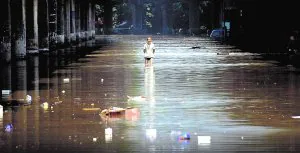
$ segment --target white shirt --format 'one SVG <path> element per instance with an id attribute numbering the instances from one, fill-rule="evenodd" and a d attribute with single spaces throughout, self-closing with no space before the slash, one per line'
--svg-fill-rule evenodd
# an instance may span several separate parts
<path id="1" fill-rule="evenodd" d="M 154 53 L 155 47 L 153 43 L 152 42 L 149 46 L 147 43 L 144 45 L 144 50 L 146 50 L 144 54 L 144 57 L 147 58 L 153 58 L 154 57 Z"/>

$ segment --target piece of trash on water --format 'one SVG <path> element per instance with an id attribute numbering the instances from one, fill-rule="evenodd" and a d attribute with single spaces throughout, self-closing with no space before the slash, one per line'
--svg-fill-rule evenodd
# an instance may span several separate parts
<path id="1" fill-rule="evenodd" d="M 62 93 L 65 94 L 65 90 L 62 90 Z"/>
<path id="2" fill-rule="evenodd" d="M 211 136 L 198 136 L 198 145 L 206 144 L 210 144 L 211 142 Z"/>
<path id="3" fill-rule="evenodd" d="M 97 138 L 93 138 L 93 142 L 96 142 L 97 140 Z"/>
<path id="4" fill-rule="evenodd" d="M 101 80 L 101 83 L 105 82 L 104 81 L 103 77 Z"/>
<path id="5" fill-rule="evenodd" d="M 57 105 L 62 103 L 62 102 L 59 97 L 54 97 L 54 105 Z"/>
<path id="6" fill-rule="evenodd" d="M 292 116 L 292 118 L 296 119 L 300 119 L 300 116 Z"/>
<path id="7" fill-rule="evenodd" d="M 32 97 L 30 95 L 26 95 L 26 98 L 25 99 L 27 104 L 31 104 L 32 102 Z"/>
<path id="8" fill-rule="evenodd" d="M 4 129 L 6 133 L 7 132 L 12 132 L 13 130 L 13 125 L 11 124 L 7 124 L 7 126 L 6 124 L 4 128 L 6 129 Z"/>
<path id="9" fill-rule="evenodd" d="M 200 49 L 202 47 L 198 46 L 192 46 L 191 49 Z"/>
<path id="10" fill-rule="evenodd" d="M 65 83 L 69 83 L 70 81 L 70 79 L 68 78 L 64 78 L 63 81 Z"/>
<path id="11" fill-rule="evenodd" d="M 112 108 L 102 110 L 100 114 L 105 115 L 115 115 L 120 114 L 124 112 L 125 112 L 126 109 L 118 107 L 110 107 Z"/>
<path id="12" fill-rule="evenodd" d="M 46 108 L 47 110 L 49 106 L 48 102 L 45 102 L 40 105 L 40 106 L 46 110 Z"/>
<path id="13" fill-rule="evenodd" d="M 62 101 L 55 101 L 54 104 L 57 105 L 62 103 Z"/>
<path id="14" fill-rule="evenodd" d="M 189 133 L 184 133 L 177 138 L 180 140 L 190 140 L 190 138 L 191 138 Z"/>
<path id="15" fill-rule="evenodd" d="M 130 101 L 145 101 L 146 99 L 146 97 L 144 96 L 127 96 L 129 102 Z"/>

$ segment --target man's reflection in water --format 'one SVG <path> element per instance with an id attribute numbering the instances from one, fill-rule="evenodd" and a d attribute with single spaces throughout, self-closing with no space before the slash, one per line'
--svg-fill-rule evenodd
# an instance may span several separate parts
<path id="1" fill-rule="evenodd" d="M 149 115 L 147 120 L 148 122 L 146 128 L 146 136 L 150 142 L 151 142 L 155 141 L 156 137 L 156 132 L 157 132 L 154 126 L 155 120 L 155 83 L 155 79 L 154 68 L 152 67 L 145 67 L 145 76 L 144 80 L 145 84 L 145 92 L 146 102 L 150 103 L 149 104 L 148 111 L 149 111 Z"/>

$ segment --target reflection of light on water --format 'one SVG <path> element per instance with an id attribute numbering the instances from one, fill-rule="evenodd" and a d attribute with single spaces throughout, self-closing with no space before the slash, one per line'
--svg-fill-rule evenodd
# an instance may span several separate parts
<path id="1" fill-rule="evenodd" d="M 156 134 L 156 129 L 151 128 L 153 127 L 155 112 L 155 100 L 154 96 L 155 88 L 155 81 L 154 68 L 152 67 L 146 67 L 145 70 L 145 76 L 144 80 L 145 84 L 145 91 L 146 101 L 149 102 L 150 106 L 148 109 L 149 109 L 149 116 L 150 118 L 148 120 L 149 126 L 148 128 L 150 129 L 146 129 L 146 136 L 151 142 L 155 141 L 157 135 Z"/>
<path id="2" fill-rule="evenodd" d="M 112 129 L 110 128 L 106 128 L 105 131 L 105 142 L 107 143 L 111 143 L 112 141 Z"/>
<path id="3" fill-rule="evenodd" d="M 155 103 L 154 93 L 155 91 L 155 81 L 154 68 L 152 67 L 148 67 L 146 68 L 145 69 L 145 92 L 146 100 L 150 102 L 152 106 L 153 105 L 155 105 L 152 103 Z"/>
<path id="4" fill-rule="evenodd" d="M 198 136 L 198 145 L 202 145 L 207 146 L 205 145 L 210 145 L 211 141 L 211 136 Z"/>
<path id="5" fill-rule="evenodd" d="M 151 142 L 155 141 L 157 135 L 156 130 L 157 129 L 146 129 L 146 136 Z"/>
<path id="6" fill-rule="evenodd" d="M 3 127 L 3 107 L 4 106 L 0 105 L 0 129 L 4 128 Z"/>

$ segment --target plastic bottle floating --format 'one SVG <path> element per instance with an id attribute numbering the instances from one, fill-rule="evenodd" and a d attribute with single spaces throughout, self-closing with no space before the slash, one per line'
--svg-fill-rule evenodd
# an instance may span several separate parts
<path id="1" fill-rule="evenodd" d="M 130 96 L 127 96 L 129 102 L 130 101 L 145 101 L 146 99 L 146 97 L 144 96 L 132 96 L 134 97 Z"/>

